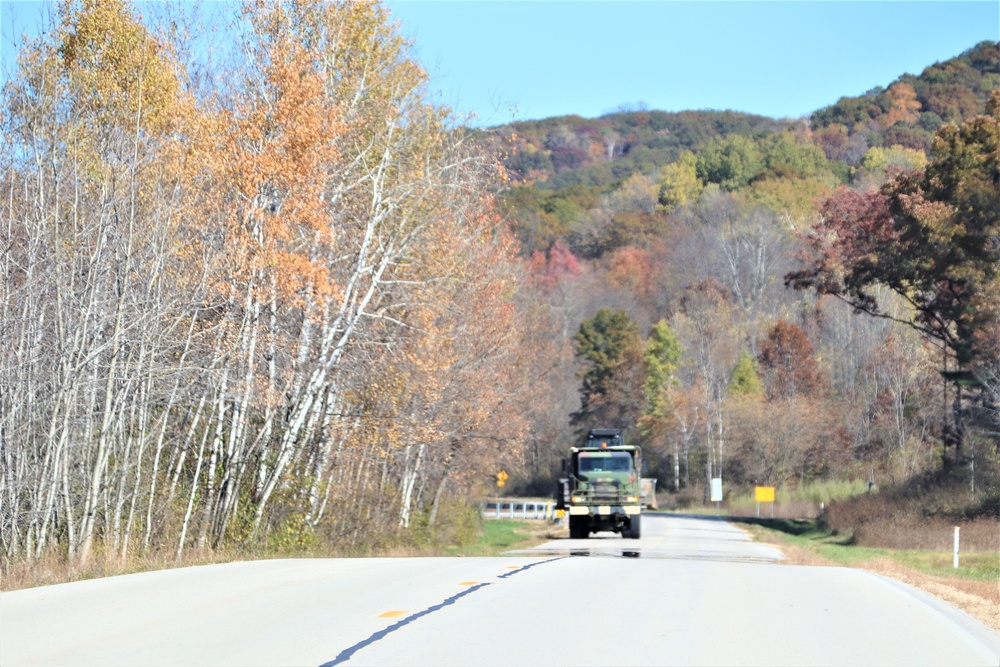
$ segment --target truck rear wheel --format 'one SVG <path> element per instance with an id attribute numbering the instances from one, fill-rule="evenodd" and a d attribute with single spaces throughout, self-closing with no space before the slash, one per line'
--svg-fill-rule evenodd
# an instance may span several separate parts
<path id="1" fill-rule="evenodd" d="M 629 536 L 633 539 L 639 539 L 641 532 L 641 515 L 633 515 L 630 519 Z"/>
<path id="2" fill-rule="evenodd" d="M 589 536 L 589 532 L 587 522 L 587 517 L 577 516 L 571 516 L 569 526 L 571 539 L 587 539 Z"/>

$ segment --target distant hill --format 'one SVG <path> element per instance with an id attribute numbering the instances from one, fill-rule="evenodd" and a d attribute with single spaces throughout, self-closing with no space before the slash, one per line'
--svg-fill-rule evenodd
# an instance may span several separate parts
<path id="1" fill-rule="evenodd" d="M 840 98 L 835 104 L 813 112 L 811 119 L 813 130 L 826 130 L 825 135 L 846 135 L 863 134 L 869 146 L 889 146 L 896 145 L 928 151 L 935 131 L 945 122 L 959 124 L 971 116 L 981 113 L 990 92 L 1000 87 L 1000 50 L 997 42 L 984 41 L 954 58 L 928 66 L 919 76 L 904 74 L 884 88 L 878 87 L 859 96 Z"/>
<path id="2" fill-rule="evenodd" d="M 762 135 L 786 129 L 791 123 L 761 116 L 731 111 L 696 111 L 670 112 L 642 110 L 609 114 L 596 119 L 586 119 L 575 115 L 512 123 L 499 129 L 513 136 L 513 146 L 505 165 L 513 178 L 520 182 L 535 182 L 541 188 L 553 190 L 575 185 L 604 189 L 636 172 L 650 172 L 676 161 L 683 150 L 697 151 L 714 138 L 727 135 Z"/>
<path id="3" fill-rule="evenodd" d="M 956 57 L 927 67 L 919 76 L 904 74 L 888 85 L 855 97 L 841 97 L 836 103 L 815 111 L 808 119 L 780 120 L 732 111 L 709 110 L 670 112 L 643 109 L 623 111 L 588 120 L 575 115 L 512 123 L 480 132 L 498 152 L 512 182 L 502 198 L 526 253 L 547 249 L 559 241 L 581 257 L 598 257 L 625 245 L 647 245 L 670 226 L 669 217 L 714 188 L 733 195 L 749 206 L 766 208 L 800 226 L 811 224 L 823 200 L 844 183 L 862 191 L 879 187 L 893 170 L 921 169 L 927 160 L 934 134 L 944 122 L 958 123 L 981 112 L 991 91 L 1000 88 L 1000 50 L 997 42 L 983 42 Z"/>
<path id="4" fill-rule="evenodd" d="M 504 163 L 514 181 L 548 190 L 577 186 L 607 190 L 637 172 L 650 174 L 675 161 L 685 149 L 697 153 L 714 138 L 732 135 L 761 136 L 793 128 L 797 122 L 738 112 L 707 110 L 674 112 L 639 110 L 611 113 L 592 120 L 573 115 L 518 122 L 492 128 L 491 133 L 503 135 L 509 142 Z M 829 158 L 855 167 L 869 147 L 899 146 L 928 152 L 934 132 L 945 122 L 959 123 L 982 110 L 990 91 L 1000 87 L 1000 50 L 997 42 L 984 41 L 956 57 L 927 67 L 919 76 L 904 74 L 884 88 L 878 87 L 860 96 L 840 98 L 836 103 L 815 111 L 809 119 L 815 142 Z"/>

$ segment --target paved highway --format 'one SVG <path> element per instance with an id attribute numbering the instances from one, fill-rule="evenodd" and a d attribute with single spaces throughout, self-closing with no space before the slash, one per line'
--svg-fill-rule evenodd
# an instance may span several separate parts
<path id="1" fill-rule="evenodd" d="M 36 665 L 672 665 L 1000 665 L 1000 636 L 957 610 L 908 586 L 855 569 L 781 565 L 779 551 L 752 542 L 731 524 L 706 518 L 646 515 L 640 541 L 602 533 L 587 540 L 560 540 L 502 558 L 360 559 L 266 561 L 209 566 L 109 578 L 0 594 L 0 665 Z"/>

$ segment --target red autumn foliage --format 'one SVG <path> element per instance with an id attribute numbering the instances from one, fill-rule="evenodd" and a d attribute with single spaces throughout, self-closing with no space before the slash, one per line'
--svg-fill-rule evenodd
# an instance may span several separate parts
<path id="1" fill-rule="evenodd" d="M 761 344 L 759 360 L 766 383 L 769 399 L 792 398 L 801 394 L 815 394 L 820 391 L 824 384 L 814 356 L 814 349 L 804 331 L 796 325 L 779 319 L 771 329 L 767 337 Z"/>
<path id="2" fill-rule="evenodd" d="M 560 242 L 555 242 L 547 252 L 535 251 L 526 264 L 530 282 L 544 291 L 548 291 L 570 277 L 582 275 L 583 270 L 576 256 Z"/>

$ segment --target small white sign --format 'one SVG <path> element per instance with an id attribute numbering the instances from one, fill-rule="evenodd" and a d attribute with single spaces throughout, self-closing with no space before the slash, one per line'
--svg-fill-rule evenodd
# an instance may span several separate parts
<path id="1" fill-rule="evenodd" d="M 712 478 L 711 483 L 711 502 L 720 502 L 723 500 L 722 483 L 722 478 Z"/>

